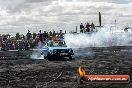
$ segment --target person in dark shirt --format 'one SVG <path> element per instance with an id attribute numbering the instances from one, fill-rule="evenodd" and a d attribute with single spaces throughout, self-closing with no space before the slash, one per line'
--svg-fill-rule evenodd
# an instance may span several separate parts
<path id="1" fill-rule="evenodd" d="M 2 43 L 2 50 L 5 51 L 6 51 L 6 45 L 4 40 Z"/>
<path id="2" fill-rule="evenodd" d="M 29 30 L 28 31 L 28 32 L 26 36 L 27 36 L 27 40 L 31 40 L 30 39 L 32 36 Z"/>
<path id="3" fill-rule="evenodd" d="M 86 28 L 86 32 L 90 32 L 90 25 L 87 21 Z"/>
<path id="4" fill-rule="evenodd" d="M 22 41 L 19 41 L 19 50 L 22 50 L 23 46 Z"/>
<path id="5" fill-rule="evenodd" d="M 44 42 L 48 37 L 48 35 L 45 30 L 43 34 Z"/>
<path id="6" fill-rule="evenodd" d="M 24 46 L 25 46 L 25 50 L 28 50 L 29 49 L 28 44 L 29 46 L 28 41 L 25 41 Z"/>
<path id="7" fill-rule="evenodd" d="M 54 30 L 52 36 L 55 37 L 56 37 L 56 34 Z"/>
<path id="8" fill-rule="evenodd" d="M 80 28 L 80 32 L 83 33 L 84 27 L 84 26 L 81 22 Z"/>
<path id="9" fill-rule="evenodd" d="M 37 34 L 39 35 L 39 39 L 42 43 L 43 41 L 43 34 L 41 32 L 41 29 L 39 32 L 41 33 Z"/>
<path id="10" fill-rule="evenodd" d="M 84 26 L 81 22 L 80 29 L 84 29 Z"/>
<path id="11" fill-rule="evenodd" d="M 39 39 L 42 43 L 43 41 L 43 34 L 40 34 L 39 37 Z"/>
<path id="12" fill-rule="evenodd" d="M 50 30 L 49 35 L 49 39 L 52 40 L 52 32 Z"/>

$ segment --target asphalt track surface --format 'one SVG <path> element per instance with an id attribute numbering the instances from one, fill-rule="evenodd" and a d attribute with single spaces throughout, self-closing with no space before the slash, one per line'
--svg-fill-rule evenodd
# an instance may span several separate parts
<path id="1" fill-rule="evenodd" d="M 73 60 L 67 60 L 67 59 L 56 61 L 51 61 L 34 59 L 29 59 L 9 60 L 0 60 L 0 88 L 132 88 L 132 81 L 130 81 L 130 83 L 123 84 L 121 83 L 115 84 L 117 83 L 108 83 L 110 84 L 104 83 L 91 83 L 79 84 L 77 83 L 78 73 L 78 67 L 81 66 L 85 69 L 87 74 L 127 74 L 131 76 L 132 79 L 132 51 L 119 51 L 112 53 L 113 52 L 109 52 L 109 54 L 98 54 L 96 55 L 92 52 L 81 52 L 77 51 L 76 50 L 75 55 Z"/>

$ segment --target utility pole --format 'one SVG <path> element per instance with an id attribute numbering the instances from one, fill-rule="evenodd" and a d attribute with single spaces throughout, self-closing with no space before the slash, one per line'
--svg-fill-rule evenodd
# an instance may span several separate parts
<path id="1" fill-rule="evenodd" d="M 101 12 L 99 12 L 99 23 L 100 29 L 102 25 L 101 24 Z"/>

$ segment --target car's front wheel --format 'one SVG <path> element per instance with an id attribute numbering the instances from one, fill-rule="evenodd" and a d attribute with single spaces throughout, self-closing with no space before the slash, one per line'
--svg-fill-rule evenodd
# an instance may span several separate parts
<path id="1" fill-rule="evenodd" d="M 49 60 L 52 60 L 52 56 L 49 52 L 46 57 L 48 61 Z"/>

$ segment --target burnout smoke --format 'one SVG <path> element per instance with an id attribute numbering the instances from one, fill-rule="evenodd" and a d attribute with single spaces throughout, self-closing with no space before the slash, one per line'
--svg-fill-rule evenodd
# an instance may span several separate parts
<path id="1" fill-rule="evenodd" d="M 131 41 L 130 36 L 131 36 L 130 32 L 124 32 L 124 30 L 121 30 L 111 31 L 115 29 L 111 29 L 110 31 L 110 28 L 106 27 L 103 28 L 98 30 L 98 32 L 93 33 L 89 34 L 85 33 L 75 34 L 66 34 L 65 37 L 65 41 L 68 47 L 77 48 L 93 47 L 104 47 L 115 46 L 128 45 Z"/>
<path id="2" fill-rule="evenodd" d="M 36 46 L 36 50 L 34 50 L 31 56 L 31 59 L 43 59 L 43 55 L 41 55 L 42 47 L 45 45 L 43 44 L 40 42 L 39 41 L 37 48 Z"/>

